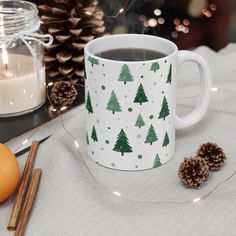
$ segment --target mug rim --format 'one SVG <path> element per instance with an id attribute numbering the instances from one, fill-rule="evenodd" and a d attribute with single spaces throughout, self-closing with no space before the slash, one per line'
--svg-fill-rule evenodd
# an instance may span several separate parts
<path id="1" fill-rule="evenodd" d="M 166 60 L 171 57 L 177 53 L 178 49 L 176 44 L 169 40 L 158 36 L 142 34 L 117 34 L 113 35 L 107 35 L 94 39 L 87 43 L 84 49 L 84 53 L 90 55 L 92 55 L 95 59 L 102 60 L 106 62 L 119 63 L 133 64 L 146 63 L 150 62 L 150 63 L 154 62 L 158 60 Z M 122 38 L 127 37 L 127 36 L 143 38 L 152 38 L 156 40 L 161 41 L 171 46 L 173 50 L 171 53 L 163 57 L 150 60 L 134 61 L 129 61 L 108 59 L 98 56 L 97 56 L 91 52 L 90 53 L 89 47 L 93 46 L 93 44 L 96 44 L 108 38 Z"/>

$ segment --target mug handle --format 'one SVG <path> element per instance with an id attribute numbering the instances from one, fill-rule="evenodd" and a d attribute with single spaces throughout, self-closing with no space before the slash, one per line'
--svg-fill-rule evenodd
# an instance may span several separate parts
<path id="1" fill-rule="evenodd" d="M 183 63 L 187 61 L 191 61 L 197 63 L 200 74 L 200 98 L 198 103 L 194 110 L 191 113 L 184 117 L 179 117 L 176 115 L 175 123 L 176 129 L 186 128 L 195 124 L 202 119 L 202 118 L 206 112 L 209 104 L 211 92 L 211 77 L 209 69 L 206 62 L 202 57 L 197 54 L 190 51 L 184 50 L 180 50 L 178 53 L 178 68 Z"/>

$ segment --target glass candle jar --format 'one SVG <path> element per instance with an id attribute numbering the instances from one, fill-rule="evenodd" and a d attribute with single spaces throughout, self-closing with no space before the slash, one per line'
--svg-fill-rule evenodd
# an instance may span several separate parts
<path id="1" fill-rule="evenodd" d="M 52 41 L 51 35 L 39 35 L 40 21 L 38 15 L 38 10 L 36 5 L 30 2 L 13 0 L 0 1 L 0 117 L 6 117 L 15 116 L 31 112 L 43 105 L 46 99 L 45 66 L 43 61 L 44 47 L 47 43 L 43 41 L 44 38 L 48 38 Z"/>

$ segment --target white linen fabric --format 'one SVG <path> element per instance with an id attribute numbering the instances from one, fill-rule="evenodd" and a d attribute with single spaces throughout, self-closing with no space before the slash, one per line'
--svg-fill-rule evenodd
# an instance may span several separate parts
<path id="1" fill-rule="evenodd" d="M 74 144 L 62 128 L 57 133 L 44 143 L 40 145 L 35 166 L 43 169 L 42 178 L 36 200 L 26 230 L 25 236 L 60 236 L 93 235 L 111 236 L 122 235 L 157 235 L 170 236 L 174 235 L 183 236 L 207 236 L 236 235 L 236 189 L 235 185 L 236 177 L 227 182 L 224 186 L 208 198 L 197 203 L 182 204 L 164 203 L 155 204 L 147 203 L 136 203 L 127 201 L 105 191 L 95 184 L 86 170 L 75 149 Z M 212 92 L 212 98 L 209 110 L 203 120 L 195 126 L 177 132 L 176 154 L 171 160 L 161 167 L 144 171 L 132 172 L 112 170 L 98 165 L 89 159 L 85 153 L 83 138 L 84 132 L 84 113 L 83 106 L 78 108 L 78 114 L 65 124 L 80 144 L 81 150 L 91 170 L 99 181 L 116 191 L 138 199 L 192 199 L 203 195 L 228 176 L 236 169 L 236 151 L 235 147 L 236 123 L 236 95 L 230 92 L 222 91 L 227 89 L 236 91 L 236 44 L 230 44 L 224 49 L 217 53 L 206 47 L 199 47 L 195 51 L 204 57 L 209 64 L 213 80 L 213 87 L 220 88 L 219 92 Z M 208 181 L 198 190 L 187 189 L 182 186 L 177 175 L 179 165 L 185 156 L 194 156 L 199 145 L 208 141 L 216 142 L 223 147 L 228 158 L 225 165 L 220 171 L 210 174 Z M 196 103 L 198 99 L 182 98 L 199 94 L 198 73 L 195 66 L 189 63 L 181 68 L 178 92 L 178 114 L 185 114 L 190 112 Z M 0 206 L 0 236 L 6 236 L 15 234 L 5 230 L 12 210 L 13 197 Z M 27 155 L 25 154 L 18 158 L 22 172 Z"/>

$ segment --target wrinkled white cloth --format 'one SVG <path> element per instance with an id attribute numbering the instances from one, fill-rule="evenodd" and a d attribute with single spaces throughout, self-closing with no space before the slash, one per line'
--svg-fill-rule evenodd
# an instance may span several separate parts
<path id="1" fill-rule="evenodd" d="M 56 134 L 40 146 L 35 166 L 43 169 L 42 178 L 36 200 L 27 227 L 25 236 L 60 236 L 93 235 L 109 236 L 118 235 L 153 235 L 170 236 L 174 235 L 183 236 L 209 236 L 236 235 L 236 189 L 235 185 L 236 177 L 227 182 L 224 186 L 208 198 L 197 203 L 181 204 L 166 204 L 136 203 L 123 200 L 116 196 L 106 192 L 94 183 L 78 156 L 73 143 L 64 130 L 60 129 Z M 176 153 L 173 159 L 161 167 L 145 171 L 133 172 L 117 171 L 102 167 L 96 164 L 85 155 L 83 140 L 84 113 L 79 107 L 77 115 L 65 124 L 78 141 L 88 164 L 97 179 L 114 190 L 134 198 L 143 199 L 153 198 L 162 199 L 193 199 L 206 193 L 222 180 L 231 174 L 236 168 L 236 151 L 235 147 L 236 123 L 236 94 L 224 90 L 236 90 L 236 44 L 230 44 L 224 49 L 217 53 L 204 46 L 194 50 L 204 57 L 209 64 L 213 80 L 213 86 L 219 88 L 219 92 L 213 92 L 209 110 L 203 120 L 195 126 L 177 132 L 177 140 Z M 209 179 L 199 190 L 186 189 L 181 185 L 177 175 L 179 165 L 185 156 L 194 155 L 199 145 L 208 141 L 216 142 L 223 147 L 228 158 L 224 167 L 220 171 L 210 174 Z M 178 92 L 178 114 L 185 114 L 191 111 L 198 100 L 188 97 L 198 94 L 198 73 L 195 66 L 191 64 L 185 64 L 181 69 Z M 13 197 L 0 206 L 0 236 L 14 235 L 6 230 L 8 220 L 11 214 Z M 18 158 L 22 171 L 26 158 L 26 154 Z"/>

